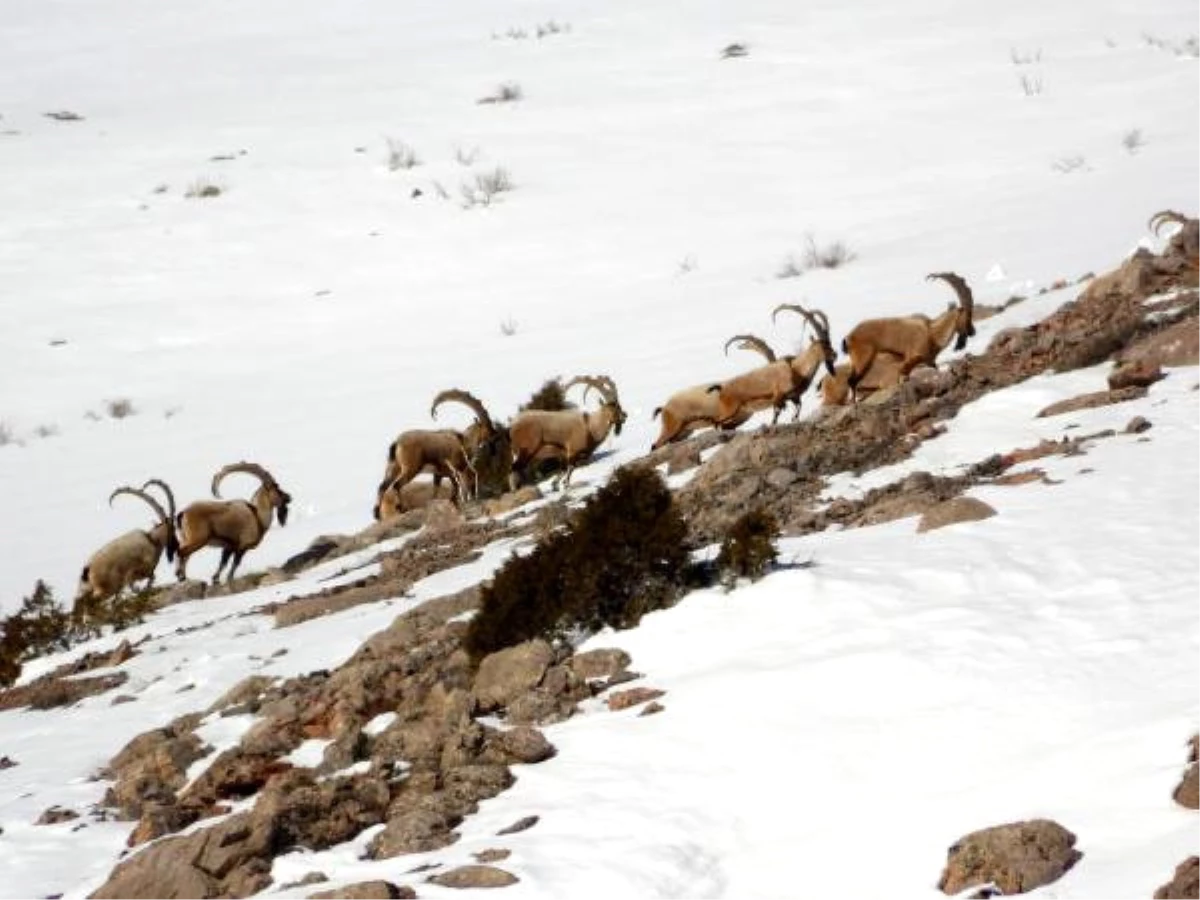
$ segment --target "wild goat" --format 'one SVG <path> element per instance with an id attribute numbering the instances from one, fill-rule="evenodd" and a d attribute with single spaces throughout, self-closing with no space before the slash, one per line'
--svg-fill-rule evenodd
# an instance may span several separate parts
<path id="1" fill-rule="evenodd" d="M 789 400 L 796 405 L 795 417 L 799 417 L 801 396 L 822 363 L 832 375 L 836 355 L 829 338 L 827 317 L 818 310 L 810 312 L 795 304 L 780 304 L 772 313 L 773 320 L 778 312 L 785 310 L 800 313 L 813 328 L 816 334 L 807 348 L 798 356 L 786 356 L 718 385 L 710 386 L 709 391 L 718 395 L 718 406 L 715 424 L 719 427 L 729 427 L 740 418 L 744 421 L 746 415 L 768 407 L 774 407 L 772 425 L 776 423 L 783 408 Z"/>
<path id="2" fill-rule="evenodd" d="M 885 352 L 877 354 L 871 366 L 858 383 L 857 391 L 860 396 L 867 395 L 899 383 L 901 359 L 894 354 Z M 833 376 L 828 375 L 822 379 L 818 386 L 824 406 L 841 406 L 848 405 L 852 399 L 849 381 L 851 366 L 849 362 L 838 363 Z"/>
<path id="3" fill-rule="evenodd" d="M 566 487 L 577 463 L 586 458 L 606 439 L 610 431 L 619 434 L 627 417 L 620 404 L 615 383 L 607 376 L 577 376 L 564 385 L 564 391 L 577 384 L 586 384 L 585 395 L 594 388 L 603 398 L 597 411 L 573 410 L 548 411 L 540 410 L 526 410 L 519 413 L 510 424 L 509 431 L 514 456 L 510 484 L 511 489 L 519 487 L 530 464 L 537 460 L 552 458 L 561 460 L 566 470 L 554 479 L 553 487 L 557 488 L 560 478 Z"/>
<path id="4" fill-rule="evenodd" d="M 928 274 L 927 280 L 942 279 L 956 291 L 959 305 L 951 304 L 943 314 L 933 319 L 921 314 L 902 317 L 865 320 L 853 328 L 843 342 L 843 349 L 850 357 L 851 371 L 847 381 L 852 393 L 857 400 L 857 386 L 867 373 L 879 353 L 890 353 L 901 359 L 899 376 L 902 381 L 919 363 L 934 366 L 938 355 L 956 335 L 955 350 L 961 350 L 975 333 L 973 322 L 973 294 L 963 277 L 951 272 Z"/>
<path id="5" fill-rule="evenodd" d="M 281 526 L 285 526 L 291 497 L 268 471 L 255 463 L 239 462 L 224 466 L 214 476 L 211 483 L 212 494 L 218 500 L 193 502 L 177 514 L 176 521 L 180 536 L 176 574 L 179 581 L 186 580 L 186 564 L 191 555 L 205 546 L 221 547 L 221 559 L 211 582 L 216 585 L 227 563 L 232 559 L 227 581 L 231 582 L 245 553 L 259 545 L 271 525 L 273 512 Z M 236 472 L 252 475 L 261 482 L 250 500 L 221 500 L 219 492 L 220 483 L 226 476 Z"/>
<path id="6" fill-rule="evenodd" d="M 709 391 L 713 384 L 710 382 L 681 390 L 672 395 L 664 404 L 653 411 L 652 418 L 662 416 L 662 430 L 650 449 L 655 450 L 667 444 L 684 439 L 695 431 L 714 425 L 718 409 L 719 394 Z M 741 334 L 734 336 L 727 341 L 724 348 L 727 356 L 729 347 L 736 342 L 739 348 L 753 350 L 763 355 L 767 362 L 774 362 L 776 358 L 774 351 L 762 340 L 752 335 Z M 748 409 L 725 425 L 726 428 L 734 428 L 741 424 L 754 413 Z"/>
<path id="7" fill-rule="evenodd" d="M 465 449 L 463 435 L 453 429 L 436 430 L 411 430 L 401 433 L 389 447 L 384 477 L 378 486 L 373 515 L 377 521 L 381 518 L 383 495 L 388 491 L 398 491 L 424 471 L 432 472 L 435 491 L 443 478 L 448 478 L 453 486 L 452 502 L 459 505 L 464 494 L 466 478 L 472 474 L 472 468 Z"/>
<path id="8" fill-rule="evenodd" d="M 382 494 L 376 509 L 375 517 L 377 521 L 386 522 L 406 512 L 427 507 L 436 499 L 453 500 L 453 483 L 435 486 L 431 481 L 412 481 L 397 490 L 385 490 Z"/>
<path id="9" fill-rule="evenodd" d="M 1151 217 L 1148 223 L 1149 228 L 1157 237 L 1162 226 L 1166 224 L 1176 224 L 1180 225 L 1180 230 L 1172 239 L 1189 259 L 1195 259 L 1200 253 L 1200 222 L 1195 218 L 1190 218 L 1178 212 L 1171 210 L 1164 210 L 1156 213 Z"/>
<path id="10" fill-rule="evenodd" d="M 480 400 L 468 392 L 460 389 L 449 389 L 439 393 L 434 399 L 430 412 L 432 418 L 436 419 L 438 407 L 445 402 L 456 401 L 468 407 L 476 416 L 476 420 L 460 433 L 467 456 L 472 484 L 471 496 L 478 496 L 480 491 L 480 475 L 503 481 L 508 472 L 511 458 L 511 447 L 507 429 L 496 425 L 494 421 Z"/>
<path id="11" fill-rule="evenodd" d="M 155 498 L 141 490 L 121 485 L 109 497 L 109 505 L 118 495 L 127 495 L 139 498 L 149 505 L 160 521 L 149 530 L 132 530 L 104 545 L 91 556 L 82 571 L 72 614 L 78 618 L 92 614 L 101 603 L 115 596 L 138 581 L 145 579 L 143 591 L 152 586 L 155 571 L 164 549 L 169 562 L 174 560 L 178 547 L 172 519 Z"/>

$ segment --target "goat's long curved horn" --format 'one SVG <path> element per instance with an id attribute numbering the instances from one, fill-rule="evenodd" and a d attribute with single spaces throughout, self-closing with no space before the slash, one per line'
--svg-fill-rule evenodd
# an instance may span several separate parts
<path id="1" fill-rule="evenodd" d="M 110 494 L 109 501 L 111 507 L 114 498 L 120 495 L 127 495 L 136 497 L 147 503 L 154 511 L 158 516 L 161 522 L 169 526 L 171 521 L 168 517 L 166 512 L 157 500 L 142 490 L 127 486 L 122 486 L 117 488 Z"/>
<path id="2" fill-rule="evenodd" d="M 448 389 L 441 392 L 434 398 L 430 411 L 431 417 L 435 419 L 438 407 L 444 402 L 458 401 L 474 412 L 479 422 L 491 433 L 495 431 L 495 426 L 492 419 L 479 399 L 468 392 L 460 389 Z"/>
<path id="3" fill-rule="evenodd" d="M 214 475 L 211 485 L 211 490 L 214 496 L 220 498 L 219 489 L 220 482 L 228 475 L 237 472 L 247 473 L 257 478 L 265 485 L 276 485 L 275 479 L 266 469 L 257 464 L 243 461 L 225 466 Z"/>
<path id="4" fill-rule="evenodd" d="M 1148 223 L 1148 227 L 1157 237 L 1162 225 L 1170 223 L 1178 224 L 1182 226 L 1188 222 L 1187 217 L 1180 213 L 1173 210 L 1163 210 L 1154 214 L 1150 219 Z"/>
<path id="5" fill-rule="evenodd" d="M 741 349 L 756 351 L 765 358 L 767 362 L 776 362 L 776 355 L 772 348 L 762 339 L 752 334 L 738 334 L 730 338 L 724 346 L 724 352 L 727 357 L 730 345 L 735 344 Z"/>
<path id="6" fill-rule="evenodd" d="M 953 272 L 940 272 L 927 275 L 927 280 L 943 280 L 953 288 L 959 298 L 960 304 L 967 315 L 968 324 L 973 322 L 973 294 L 965 279 Z"/>
<path id="7" fill-rule="evenodd" d="M 167 501 L 170 518 L 174 520 L 177 508 L 173 493 L 169 486 L 162 480 L 157 478 L 153 478 L 146 481 L 143 487 L 143 491 L 153 485 L 159 487 L 163 492 Z"/>

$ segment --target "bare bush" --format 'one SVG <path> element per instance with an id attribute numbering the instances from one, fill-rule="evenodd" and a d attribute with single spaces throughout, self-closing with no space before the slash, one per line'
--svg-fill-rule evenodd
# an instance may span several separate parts
<path id="1" fill-rule="evenodd" d="M 1013 46 L 1010 50 L 1010 58 L 1013 64 L 1017 66 L 1029 65 L 1042 62 L 1042 50 L 1040 47 L 1032 51 L 1023 51 Z"/>
<path id="2" fill-rule="evenodd" d="M 803 262 L 807 269 L 823 268 L 832 269 L 839 268 L 853 261 L 857 258 L 855 253 L 842 241 L 835 241 L 824 247 L 819 246 L 812 234 L 807 234 Z"/>
<path id="3" fill-rule="evenodd" d="M 476 102 L 480 104 L 495 104 L 516 102 L 524 98 L 523 90 L 517 82 L 505 82 L 497 86 L 496 90 L 491 94 L 481 98 Z"/>
<path id="4" fill-rule="evenodd" d="M 1053 170 L 1063 174 L 1068 174 L 1080 171 L 1085 171 L 1087 167 L 1086 158 L 1081 155 L 1074 155 L 1072 156 L 1059 158 L 1052 162 L 1051 167 Z"/>
<path id="5" fill-rule="evenodd" d="M 10 426 L 5 422 L 0 421 L 0 447 L 7 446 L 16 442 L 15 434 Z"/>
<path id="6" fill-rule="evenodd" d="M 1126 151 L 1134 155 L 1144 144 L 1144 138 L 1140 129 L 1135 128 L 1126 131 L 1122 137 L 1121 142 Z"/>
<path id="7" fill-rule="evenodd" d="M 539 40 L 545 37 L 560 34 L 569 33 L 571 29 L 570 23 L 560 23 L 554 20 L 549 20 L 536 26 L 536 35 Z"/>
<path id="8" fill-rule="evenodd" d="M 698 265 L 696 258 L 693 254 L 687 254 L 683 259 L 678 262 L 677 267 L 677 275 L 685 275 L 695 271 Z"/>
<path id="9" fill-rule="evenodd" d="M 481 154 L 481 149 L 477 146 L 467 149 L 461 146 L 455 147 L 455 158 L 457 163 L 465 167 L 470 167 L 477 161 Z"/>
<path id="10" fill-rule="evenodd" d="M 117 398 L 105 401 L 105 410 L 110 418 L 117 419 L 122 419 L 134 415 L 137 411 L 131 401 L 127 398 Z"/>
<path id="11" fill-rule="evenodd" d="M 43 439 L 57 435 L 60 432 L 57 426 L 50 424 L 43 424 L 36 427 L 33 433 L 36 438 Z"/>
<path id="12" fill-rule="evenodd" d="M 435 179 L 432 183 L 433 188 L 438 197 L 443 200 L 449 200 L 450 196 L 449 192 L 441 182 Z"/>
<path id="13" fill-rule="evenodd" d="M 803 275 L 805 270 L 801 264 L 794 255 L 789 254 L 783 261 L 774 276 L 778 279 L 794 278 Z"/>
<path id="14" fill-rule="evenodd" d="M 507 170 L 502 167 L 498 167 L 489 172 L 476 173 L 472 182 L 465 182 L 459 187 L 466 208 L 471 208 L 477 206 L 489 206 L 494 202 L 498 195 L 511 191 L 515 187 Z"/>
<path id="15" fill-rule="evenodd" d="M 511 337 L 517 333 L 519 324 L 513 317 L 508 317 L 501 321 L 499 326 L 501 334 L 507 337 Z"/>
<path id="16" fill-rule="evenodd" d="M 1041 76 L 1026 74 L 1022 74 L 1018 80 L 1025 97 L 1039 96 L 1043 91 L 1044 86 Z"/>
<path id="17" fill-rule="evenodd" d="M 417 166 L 420 162 L 414 149 L 404 142 L 390 137 L 385 137 L 387 148 L 386 162 L 388 171 L 407 170 Z"/>
<path id="18" fill-rule="evenodd" d="M 722 59 L 740 58 L 748 56 L 749 52 L 748 44 L 736 42 L 727 45 L 722 49 L 720 55 Z"/>
<path id="19" fill-rule="evenodd" d="M 204 178 L 199 178 L 192 182 L 185 192 L 185 197 L 191 199 L 206 199 L 218 197 L 226 190 L 220 185 L 214 182 Z"/>

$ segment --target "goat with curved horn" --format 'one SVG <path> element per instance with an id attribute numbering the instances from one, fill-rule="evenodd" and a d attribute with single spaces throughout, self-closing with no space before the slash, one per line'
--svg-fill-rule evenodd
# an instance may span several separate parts
<path id="1" fill-rule="evenodd" d="M 231 582 L 245 553 L 259 545 L 270 527 L 274 516 L 282 527 L 286 524 L 291 496 L 283 490 L 270 472 L 258 464 L 244 461 L 225 465 L 213 475 L 211 490 L 216 500 L 193 502 L 177 514 L 176 521 L 180 536 L 179 554 L 176 569 L 177 578 L 182 582 L 186 577 L 186 564 L 191 555 L 207 545 L 221 547 L 221 559 L 212 580 L 214 584 L 218 582 L 226 564 L 232 561 L 227 578 Z M 249 500 L 221 500 L 219 491 L 222 481 L 232 473 L 246 473 L 258 479 L 260 484 Z"/>
<path id="2" fill-rule="evenodd" d="M 463 496 L 469 494 L 468 479 L 474 480 L 474 470 L 464 442 L 464 435 L 452 429 L 430 430 L 415 429 L 403 432 L 389 445 L 384 476 L 377 488 L 377 500 L 372 512 L 375 520 L 382 520 L 386 513 L 399 509 L 399 492 L 422 472 L 432 472 L 435 495 L 443 478 L 449 479 L 452 487 L 451 501 L 456 505 L 460 504 Z"/>
<path id="3" fill-rule="evenodd" d="M 662 427 L 660 433 L 652 445 L 651 450 L 656 450 L 667 444 L 682 440 L 699 430 L 715 426 L 719 400 L 719 394 L 713 391 L 714 382 L 710 381 L 680 390 L 670 396 L 663 405 L 654 409 L 652 419 L 661 415 Z M 776 353 L 763 339 L 751 334 L 737 334 L 728 339 L 724 346 L 724 352 L 727 356 L 731 346 L 759 353 L 768 362 L 775 362 Z M 748 409 L 724 424 L 724 429 L 734 428 L 741 424 L 754 413 Z"/>
<path id="4" fill-rule="evenodd" d="M 715 422 L 718 427 L 734 427 L 755 412 L 770 407 L 774 409 L 772 424 L 776 423 L 785 405 L 789 402 L 795 404 L 794 419 L 799 417 L 801 398 L 811 383 L 816 372 L 823 363 L 831 373 L 836 354 L 829 339 L 827 321 L 821 312 L 812 313 L 796 304 L 780 304 L 772 313 L 773 320 L 780 310 L 799 312 L 814 328 L 815 336 L 801 354 L 784 356 L 719 385 L 714 385 L 708 389 L 719 397 Z"/>
<path id="5" fill-rule="evenodd" d="M 1172 234 L 1169 240 L 1167 249 L 1183 255 L 1192 269 L 1200 268 L 1200 221 L 1173 210 L 1163 210 L 1156 213 L 1149 219 L 1148 227 L 1157 237 L 1162 227 L 1168 224 L 1176 224 L 1180 226 L 1179 230 Z"/>
<path id="6" fill-rule="evenodd" d="M 177 511 L 175 498 L 171 489 L 163 480 L 157 478 L 153 478 L 146 481 L 143 485 L 143 490 L 148 491 L 151 486 L 157 487 L 162 491 L 167 502 L 167 508 L 168 516 L 173 523 L 175 519 Z"/>
<path id="7" fill-rule="evenodd" d="M 956 337 L 955 350 L 961 350 L 975 333 L 973 322 L 973 293 L 964 278 L 952 272 L 936 272 L 928 275 L 926 280 L 942 280 L 952 287 L 958 297 L 958 305 L 952 304 L 936 319 L 920 314 L 902 317 L 865 320 L 854 327 L 843 342 L 843 348 L 850 358 L 851 370 L 847 381 L 853 394 L 857 399 L 857 385 L 861 382 L 879 354 L 887 353 L 901 359 L 898 380 L 903 380 L 919 364 L 934 366 L 939 353 Z"/>
<path id="8" fill-rule="evenodd" d="M 589 457 L 611 432 L 619 435 L 627 416 L 621 406 L 615 382 L 608 376 L 576 376 L 563 385 L 564 392 L 579 384 L 585 385 L 585 397 L 594 388 L 603 399 L 595 412 L 577 409 L 552 411 L 524 410 L 513 419 L 509 429 L 513 455 L 512 474 L 509 485 L 514 489 L 520 485 L 530 464 L 537 460 L 552 458 L 561 460 L 566 471 L 555 478 L 553 487 L 557 487 L 561 478 L 564 486 L 569 485 L 570 478 L 577 464 Z"/>
<path id="9" fill-rule="evenodd" d="M 164 549 L 169 562 L 175 558 L 177 543 L 172 519 L 154 497 L 142 490 L 122 485 L 110 493 L 109 504 L 118 496 L 132 496 L 145 502 L 154 511 L 159 523 L 147 530 L 133 530 L 111 541 L 92 554 L 81 573 L 79 586 L 75 600 L 74 615 L 78 618 L 91 614 L 100 603 L 119 594 L 123 590 L 144 579 L 143 591 L 153 585 L 154 573 Z"/>

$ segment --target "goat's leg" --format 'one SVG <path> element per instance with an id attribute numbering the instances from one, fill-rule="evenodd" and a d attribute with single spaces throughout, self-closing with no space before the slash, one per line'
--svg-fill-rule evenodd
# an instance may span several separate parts
<path id="1" fill-rule="evenodd" d="M 224 568 L 233 554 L 233 547 L 224 544 L 221 549 L 221 556 L 219 564 L 211 581 L 215 585 L 219 583 L 221 574 Z"/>
<path id="2" fill-rule="evenodd" d="M 245 554 L 244 550 L 233 551 L 232 549 L 228 552 L 232 553 L 233 559 L 227 578 L 226 583 L 231 584 L 234 579 L 236 570 Z"/>

